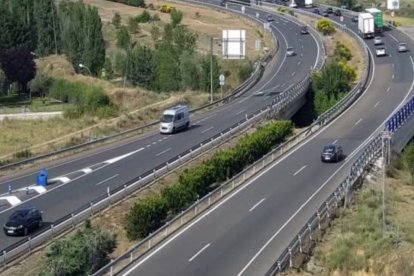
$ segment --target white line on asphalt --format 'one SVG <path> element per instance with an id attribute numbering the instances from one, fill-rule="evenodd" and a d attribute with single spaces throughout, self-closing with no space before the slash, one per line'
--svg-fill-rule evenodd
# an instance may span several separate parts
<path id="1" fill-rule="evenodd" d="M 303 57 L 303 53 L 301 53 L 300 56 Z"/>
<path id="2" fill-rule="evenodd" d="M 297 63 L 298 67 L 301 63 L 301 61 L 298 61 Z"/>
<path id="3" fill-rule="evenodd" d="M 396 78 L 395 77 L 394 73 L 392 76 L 392 79 Z"/>
<path id="4" fill-rule="evenodd" d="M 389 34 L 389 36 L 397 42 L 399 42 L 393 35 Z"/>
<path id="5" fill-rule="evenodd" d="M 204 133 L 209 131 L 213 129 L 215 127 L 212 127 L 208 128 L 202 131 L 201 133 Z"/>
<path id="6" fill-rule="evenodd" d="M 287 83 L 283 83 L 281 86 L 281 88 L 285 86 L 286 84 Z"/>
<path id="7" fill-rule="evenodd" d="M 258 206 L 266 199 L 264 198 L 262 198 L 262 199 L 250 208 L 249 211 L 250 213 L 252 211 Z"/>
<path id="8" fill-rule="evenodd" d="M 171 148 L 169 148 L 165 150 L 156 154 L 155 156 L 159 156 L 171 150 Z"/>
<path id="9" fill-rule="evenodd" d="M 158 139 L 158 142 L 162 142 L 163 139 Z"/>
<path id="10" fill-rule="evenodd" d="M 386 91 L 387 92 L 391 91 L 390 90 L 390 87 L 388 87 Z"/>
<path id="11" fill-rule="evenodd" d="M 245 97 L 245 98 L 239 101 L 238 104 L 242 103 L 248 99 L 248 97 Z"/>
<path id="12" fill-rule="evenodd" d="M 244 108 L 243 110 L 241 110 L 234 114 L 238 115 L 246 111 Z"/>
<path id="13" fill-rule="evenodd" d="M 104 183 L 117 177 L 118 176 L 120 175 L 118 174 L 116 174 L 104 180 L 97 183 L 96 186 L 100 185 Z"/>
<path id="14" fill-rule="evenodd" d="M 335 140 L 331 143 L 334 144 L 335 144 L 339 141 L 337 140 Z"/>
<path id="15" fill-rule="evenodd" d="M 302 45 L 302 50 L 304 47 L 304 45 Z"/>
<path id="16" fill-rule="evenodd" d="M 152 145 L 146 145 L 147 149 L 148 148 Z"/>
<path id="17" fill-rule="evenodd" d="M 393 63 L 392 65 L 393 69 L 395 65 Z"/>
<path id="18" fill-rule="evenodd" d="M 378 101 L 374 106 L 374 108 L 378 106 L 380 102 Z"/>
<path id="19" fill-rule="evenodd" d="M 137 150 L 136 150 L 120 156 L 104 161 L 104 163 L 108 164 L 112 164 L 119 161 L 132 155 L 138 152 L 143 150 L 145 148 L 141 148 Z"/>
<path id="20" fill-rule="evenodd" d="M 391 53 L 390 55 L 389 53 L 389 57 L 392 57 Z"/>
<path id="21" fill-rule="evenodd" d="M 79 171 L 81 171 L 85 173 L 86 174 L 87 174 L 93 171 L 91 168 L 87 167 L 88 168 L 84 168 Z"/>
<path id="22" fill-rule="evenodd" d="M 210 243 L 206 245 L 201 249 L 192 257 L 187 261 L 191 262 L 192 261 L 200 254 L 206 249 L 210 246 Z"/>
<path id="23" fill-rule="evenodd" d="M 294 76 L 296 72 L 294 72 L 290 75 L 293 77 Z"/>
<path id="24" fill-rule="evenodd" d="M 152 142 L 153 146 L 154 145 L 158 142 L 154 141 L 156 142 Z"/>
<path id="25" fill-rule="evenodd" d="M 65 176 L 61 176 L 61 177 L 52 178 L 50 181 L 52 182 L 57 181 L 61 181 L 63 183 L 67 183 L 71 181 L 71 179 Z"/>
<path id="26" fill-rule="evenodd" d="M 356 126 L 357 125 L 362 121 L 362 118 L 360 118 L 354 125 Z"/>
<path id="27" fill-rule="evenodd" d="M 308 166 L 306 165 L 305 165 L 302 167 L 292 175 L 296 176 L 298 174 Z"/>

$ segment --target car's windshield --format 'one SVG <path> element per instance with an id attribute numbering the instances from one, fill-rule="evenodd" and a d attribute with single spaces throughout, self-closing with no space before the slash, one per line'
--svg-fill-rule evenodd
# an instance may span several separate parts
<path id="1" fill-rule="evenodd" d="M 399 46 L 401 47 L 405 47 L 406 45 L 406 43 L 400 43 Z"/>
<path id="2" fill-rule="evenodd" d="M 162 122 L 166 123 L 173 122 L 174 116 L 175 115 L 165 114 L 165 116 L 164 114 L 160 120 Z"/>
<path id="3" fill-rule="evenodd" d="M 327 153 L 331 153 L 335 151 L 335 147 L 333 146 L 326 146 L 323 151 L 323 152 Z"/>
<path id="4" fill-rule="evenodd" d="M 30 210 L 19 210 L 15 211 L 10 217 L 10 220 L 19 220 L 24 219 L 27 215 L 29 211 Z"/>

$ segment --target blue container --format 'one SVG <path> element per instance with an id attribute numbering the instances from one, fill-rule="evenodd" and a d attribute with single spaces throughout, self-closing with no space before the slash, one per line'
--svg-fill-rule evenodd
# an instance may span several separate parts
<path id="1" fill-rule="evenodd" d="M 44 186 L 48 185 L 47 184 L 48 174 L 46 169 L 41 169 L 43 170 L 40 170 L 37 176 L 36 181 L 37 185 Z"/>

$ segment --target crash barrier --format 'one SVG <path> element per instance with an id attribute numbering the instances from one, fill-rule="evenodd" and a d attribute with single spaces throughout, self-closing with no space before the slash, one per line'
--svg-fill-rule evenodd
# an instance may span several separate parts
<path id="1" fill-rule="evenodd" d="M 279 274 L 288 267 L 292 268 L 301 266 L 305 256 L 309 254 L 315 243 L 331 219 L 336 216 L 339 207 L 346 205 L 349 201 L 350 192 L 353 188 L 360 180 L 369 167 L 381 156 L 383 143 L 381 133 L 373 137 L 368 145 L 367 145 L 362 153 L 352 165 L 349 173 L 346 177 L 339 185 L 335 191 L 326 199 L 293 239 L 288 246 L 282 253 L 276 261 L 264 275 L 269 276 Z"/>

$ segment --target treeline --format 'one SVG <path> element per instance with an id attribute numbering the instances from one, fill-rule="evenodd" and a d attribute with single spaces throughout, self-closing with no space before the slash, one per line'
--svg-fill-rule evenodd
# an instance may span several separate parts
<path id="1" fill-rule="evenodd" d="M 230 178 L 241 171 L 247 166 L 260 158 L 292 133 L 293 127 L 291 121 L 273 121 L 260 128 L 255 132 L 242 138 L 233 148 L 217 152 L 207 161 L 205 161 L 201 164 L 186 170 L 179 176 L 178 182 L 171 186 L 164 188 L 160 194 L 147 197 L 134 205 L 126 216 L 126 224 L 125 228 L 129 239 L 133 240 L 144 237 L 157 229 L 174 216 L 191 205 L 197 198 L 201 198 L 217 186 L 217 184 Z"/>
<path id="2" fill-rule="evenodd" d="M 140 45 L 132 40 L 131 34 L 135 28 L 136 22 L 145 23 L 159 20 L 158 15 L 151 16 L 146 10 L 140 15 L 131 18 L 128 22 L 128 26 L 121 26 L 117 23 L 121 21 L 119 14 L 115 14 L 112 22 L 118 28 L 117 33 L 117 45 L 125 51 L 117 54 L 114 61 L 114 68 L 108 66 L 106 70 L 111 72 L 115 69 L 120 75 L 126 75 L 127 79 L 134 85 L 138 85 L 151 90 L 160 91 L 200 90 L 209 91 L 211 84 L 210 73 L 211 59 L 211 55 L 203 55 L 196 52 L 196 47 L 198 36 L 197 34 L 181 23 L 182 19 L 182 12 L 174 9 L 170 14 L 170 22 L 165 25 L 163 29 L 154 24 L 151 30 L 151 36 L 155 45 L 155 49 Z M 213 90 L 219 89 L 219 81 L 220 67 L 217 59 L 214 55 L 212 59 L 213 73 Z"/>

